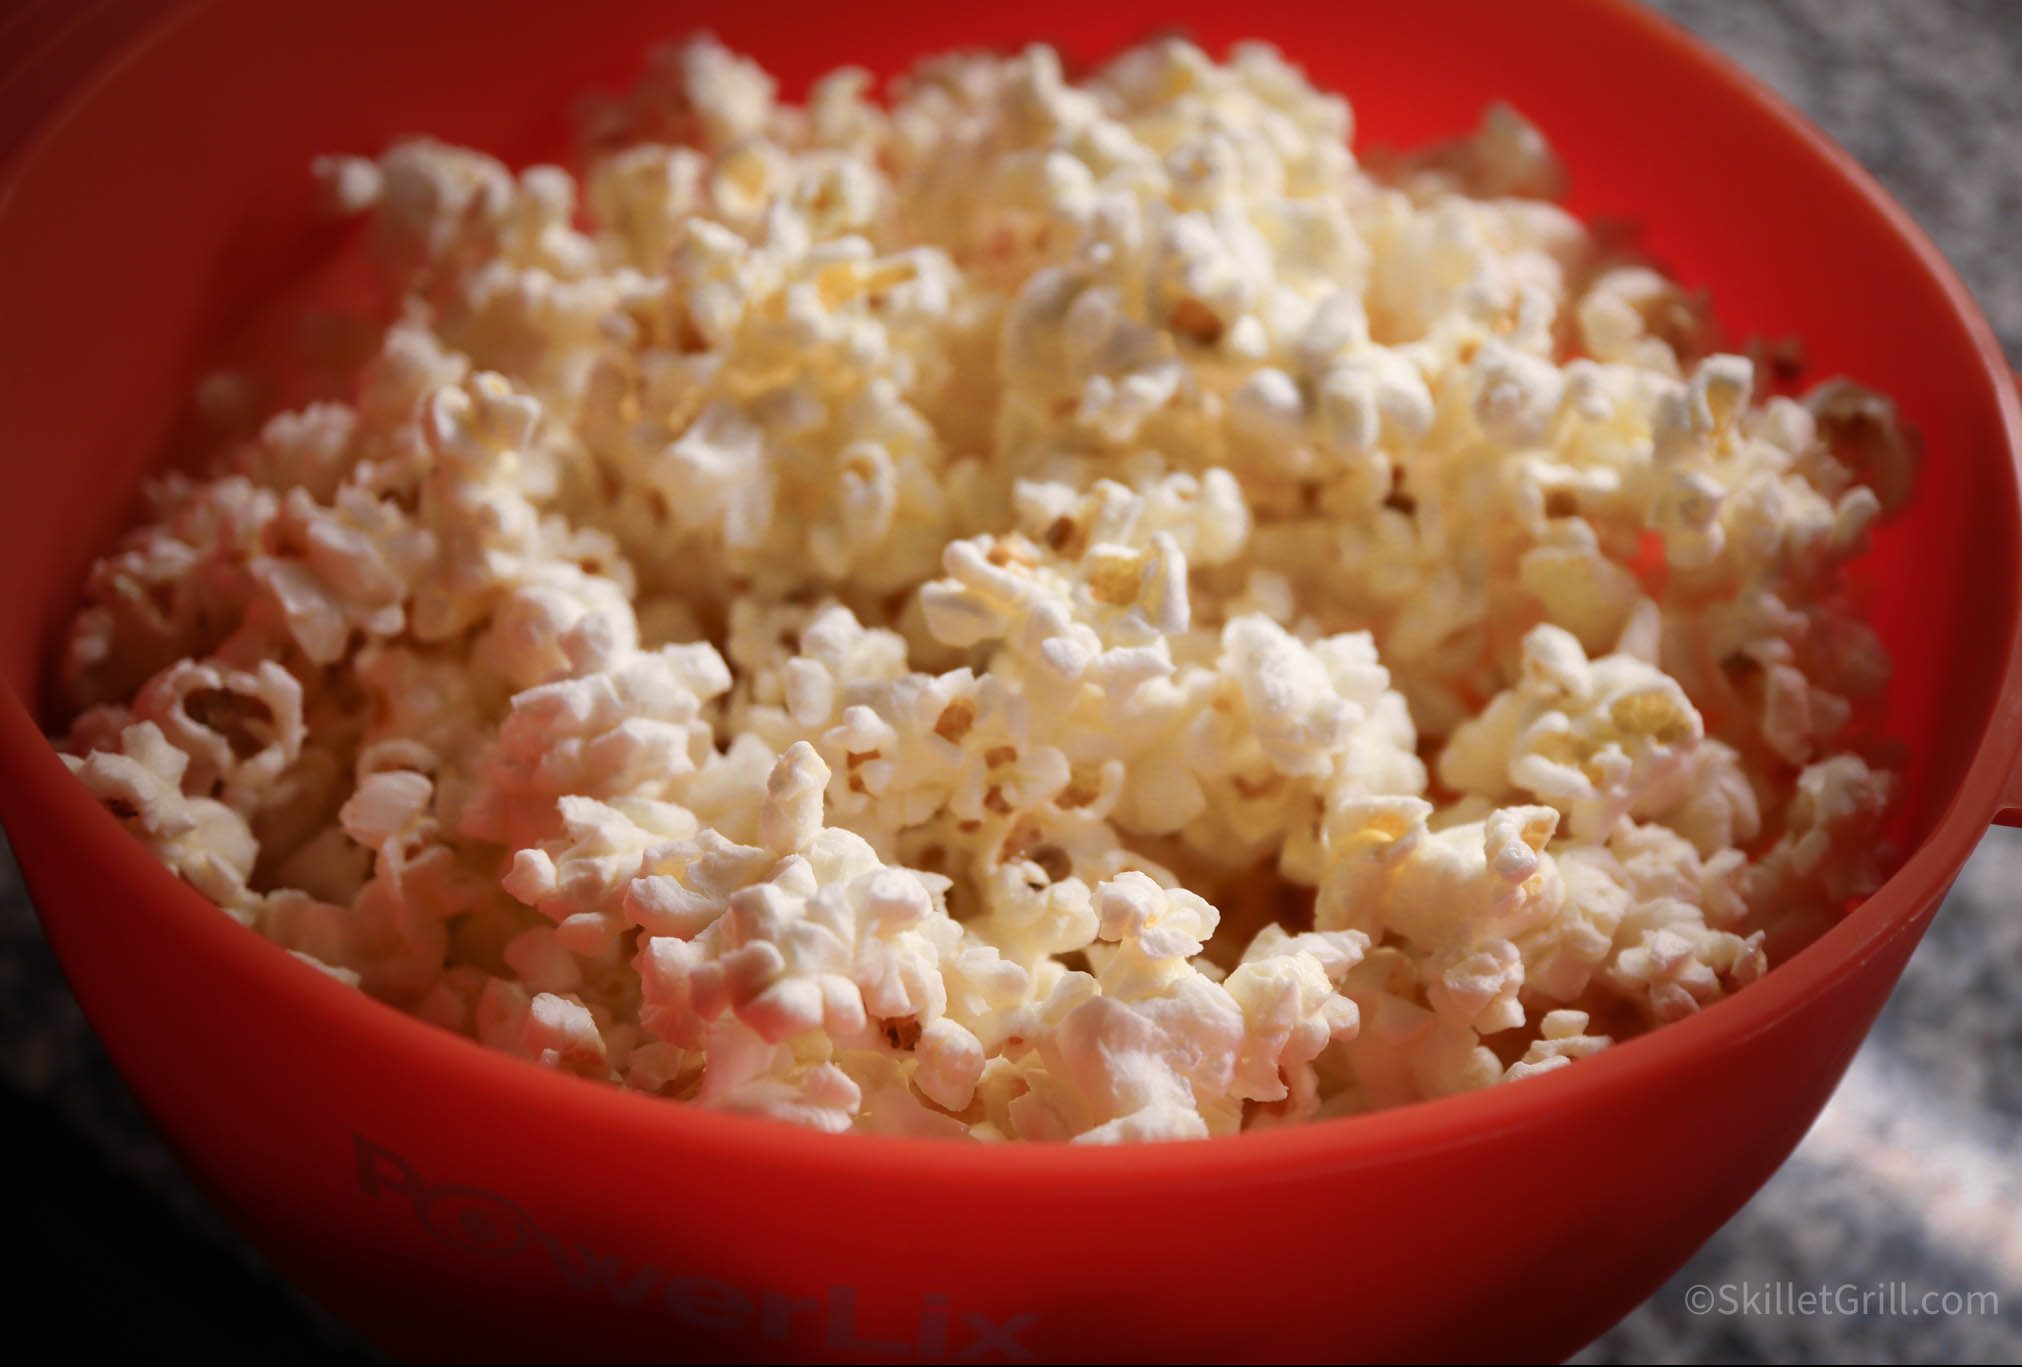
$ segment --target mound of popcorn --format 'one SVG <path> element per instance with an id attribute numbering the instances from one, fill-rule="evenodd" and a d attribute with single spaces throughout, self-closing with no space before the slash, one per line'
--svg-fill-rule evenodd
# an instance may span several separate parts
<path id="1" fill-rule="evenodd" d="M 1351 111 L 1263 45 L 1215 60 L 1182 40 L 1155 41 L 1073 81 L 1049 49 L 928 60 L 877 97 L 865 71 L 837 70 L 792 105 L 757 65 L 704 38 L 658 52 L 636 89 L 591 110 L 580 176 L 421 140 L 316 165 L 331 213 L 359 218 L 374 283 L 354 322 L 372 342 L 362 366 L 224 441 L 208 478 L 160 478 L 145 521 L 92 570 L 64 655 L 70 768 L 161 861 L 244 925 L 393 1006 L 545 1066 L 683 1101 L 841 1132 L 1098 1142 L 1207 1136 L 1362 1112 L 1547 1073 L 1739 991 L 1879 884 L 1893 778 L 1876 725 L 1889 665 L 1841 573 L 1909 489 L 1916 446 L 1887 399 L 1840 379 L 1792 395 L 1718 341 L 1702 300 L 1553 204 L 1564 177 L 1538 130 L 1497 106 L 1472 136 L 1370 169 L 1350 153 Z"/>

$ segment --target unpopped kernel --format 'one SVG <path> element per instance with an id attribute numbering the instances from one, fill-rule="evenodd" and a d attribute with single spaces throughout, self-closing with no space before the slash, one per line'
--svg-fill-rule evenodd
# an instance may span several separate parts
<path id="1" fill-rule="evenodd" d="M 1888 400 L 1844 380 L 1768 395 L 1689 291 L 1555 207 L 1564 176 L 1538 129 L 1496 106 L 1473 136 L 1368 170 L 1350 152 L 1350 108 L 1260 44 L 1217 60 L 1179 40 L 1150 43 L 1075 81 L 1050 50 L 925 61 L 877 98 L 865 72 L 838 70 L 793 106 L 759 67 L 705 38 L 658 53 L 637 89 L 592 110 L 579 174 L 420 140 L 316 163 L 330 212 L 362 218 L 380 292 L 359 320 L 377 344 L 344 386 L 245 429 L 203 478 L 159 479 L 147 519 L 92 569 L 65 654 L 71 769 L 164 863 L 234 917 L 345 982 L 497 1050 L 654 1095 L 841 1132 L 1095 1142 L 1209 1136 L 1371 1110 L 1552 1071 L 1736 992 L 1880 882 L 1893 779 L 1872 729 L 1889 662 L 1850 604 L 1840 570 L 1909 491 L 1916 446 Z M 258 386 L 228 374 L 206 384 L 211 409 L 242 409 Z"/>

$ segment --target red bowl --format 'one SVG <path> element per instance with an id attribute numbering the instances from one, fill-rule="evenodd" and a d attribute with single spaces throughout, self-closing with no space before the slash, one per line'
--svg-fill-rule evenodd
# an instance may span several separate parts
<path id="1" fill-rule="evenodd" d="M 19 159 L 0 213 L 0 464 L 12 492 L 0 507 L 1 814 L 64 968 L 108 1050 L 162 1131 L 244 1232 L 284 1272 L 390 1353 L 411 1357 L 1338 1359 L 1554 1358 L 1574 1351 L 1647 1295 L 1769 1177 L 1825 1102 L 1954 876 L 1991 818 L 2016 816 L 2022 720 L 2022 503 L 2017 503 L 2022 416 L 1992 332 L 1931 244 L 1850 159 L 1777 99 L 1683 34 L 1628 4 L 1092 5 L 1040 0 L 1002 10 L 890 0 L 869 17 L 839 5 L 708 6 L 633 0 L 584 11 L 534 0 L 404 5 L 213 4 L 184 10 L 131 45 Z M 1572 169 L 1576 210 L 1644 223 L 1649 247 L 1685 281 L 1710 287 L 1732 332 L 1802 335 L 1819 373 L 1847 372 L 1896 396 L 1927 442 L 1920 494 L 1859 571 L 1898 666 L 1889 719 L 1912 755 L 1899 832 L 1909 856 L 1878 894 L 1762 982 L 1690 1019 L 1534 1082 L 1302 1129 L 1128 1149 L 973 1146 L 821 1134 L 669 1104 L 547 1073 L 411 1020 L 327 979 L 229 921 L 159 867 L 63 770 L 33 715 L 38 675 L 90 555 L 113 537 L 202 360 L 235 319 L 330 245 L 311 225 L 308 159 L 420 129 L 518 156 L 559 152 L 573 94 L 626 79 L 647 42 L 705 23 L 797 86 L 839 60 L 891 71 L 927 51 L 1045 37 L 1092 57 L 1175 21 L 1208 43 L 1267 36 L 1354 100 L 1364 141 L 1411 142 L 1469 127 L 1485 100 L 1507 97 L 1544 127 Z"/>

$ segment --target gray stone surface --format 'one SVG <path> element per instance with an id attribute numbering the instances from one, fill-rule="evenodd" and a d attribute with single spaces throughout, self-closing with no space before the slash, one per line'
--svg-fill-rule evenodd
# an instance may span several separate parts
<path id="1" fill-rule="evenodd" d="M 1578 1358 L 1577 1362 L 2012 1361 L 2022 1356 L 2022 935 L 2022 832 L 1993 831 L 1970 863 L 1842 1088 L 1794 1158 L 1671 1284 Z M 1795 101 L 1868 165 L 1930 231 L 1986 306 L 2013 357 L 2022 359 L 2022 253 L 2016 249 L 2022 182 L 2022 0 L 1658 0 L 1659 7 L 1714 42 Z M 0 856 L 0 1082 L 79 1149 L 160 1201 L 194 1248 L 236 1270 L 249 1295 L 285 1302 L 285 1291 L 231 1238 L 152 1135 L 73 1004 L 22 895 L 10 857 Z M 1913 1292 L 1996 1292 L 2003 1314 L 1856 1314 L 1694 1313 L 1695 1286 L 1739 1300 L 1752 1287 L 1877 1289 L 1898 1282 Z M 308 1310 L 289 1309 L 284 1355 L 306 1361 L 355 1359 L 358 1348 Z"/>

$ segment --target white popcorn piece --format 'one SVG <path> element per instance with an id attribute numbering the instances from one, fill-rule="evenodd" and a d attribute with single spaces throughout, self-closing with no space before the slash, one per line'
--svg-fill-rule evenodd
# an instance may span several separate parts
<path id="1" fill-rule="evenodd" d="M 730 686 L 729 672 L 718 654 L 707 643 L 635 653 L 603 672 L 542 685 L 516 695 L 491 747 L 480 763 L 477 792 L 463 814 L 464 833 L 522 849 L 553 829 L 556 799 L 569 794 L 600 798 L 624 795 L 663 799 L 675 796 L 681 779 L 696 769 L 712 739 L 704 706 Z"/>
<path id="2" fill-rule="evenodd" d="M 1319 1109 L 1321 1081 L 1313 1061 L 1333 1043 L 1352 1039 L 1359 1027 L 1359 1009 L 1353 999 L 1338 992 L 1343 980 L 1369 947 L 1367 936 L 1351 931 L 1287 935 L 1273 925 L 1258 934 L 1222 984 L 1244 1012 L 1247 1037 L 1238 1061 L 1234 1091 L 1248 1100 L 1274 1104 L 1273 1123 L 1290 1123 L 1313 1118 Z"/>
<path id="3" fill-rule="evenodd" d="M 1606 1036 L 1587 1033 L 1589 1018 L 1587 1012 L 1563 1009 L 1548 1013 L 1541 1022 L 1539 1035 L 1522 1057 L 1505 1070 L 1504 1081 L 1515 1081 L 1557 1070 L 1580 1058 L 1589 1057 L 1611 1043 Z"/>
<path id="4" fill-rule="evenodd" d="M 302 751 L 306 737 L 301 686 L 291 674 L 273 661 L 262 661 L 254 671 L 223 669 L 214 664 L 183 661 L 166 669 L 145 684 L 133 702 L 134 719 L 157 726 L 165 740 L 189 758 L 180 780 L 185 787 L 216 799 L 251 818 Z"/>
<path id="5" fill-rule="evenodd" d="M 604 1040 L 592 1014 L 580 1001 L 548 992 L 531 993 L 518 985 L 494 978 L 487 984 L 475 1007 L 477 1037 L 490 1047 L 524 1057 L 548 1067 L 591 1076 L 603 1076 L 608 1070 Z"/>
<path id="6" fill-rule="evenodd" d="M 626 906 L 635 880 L 660 852 L 696 836 L 699 826 L 693 814 L 675 804 L 623 794 L 608 803 L 572 793 L 558 799 L 563 832 L 535 846 L 518 849 L 501 884 L 507 892 L 554 921 L 562 943 L 579 952 L 594 952 L 608 945 L 636 915 Z"/>
<path id="7" fill-rule="evenodd" d="M 106 807 L 146 843 L 166 865 L 226 910 L 247 919 L 248 883 L 257 852 L 256 842 L 242 815 L 211 797 L 185 797 L 182 784 L 189 762 L 188 756 L 170 744 L 156 724 L 143 721 L 126 726 L 118 735 L 115 748 L 95 749 L 82 758 L 65 754 L 65 763 Z"/>
<path id="8" fill-rule="evenodd" d="M 1771 850 L 1750 868 L 1751 900 L 1761 905 L 1808 895 L 1832 907 L 1866 895 L 1879 886 L 1888 852 L 1882 837 L 1883 823 L 1898 780 L 1891 772 L 1873 768 L 1857 754 L 1843 753 L 1807 766 L 1797 777 L 1794 794 L 1785 814 L 1786 829 Z"/>
<path id="9" fill-rule="evenodd" d="M 1625 918 L 1624 928 L 1631 941 L 1618 951 L 1606 971 L 1612 987 L 1641 1007 L 1656 1022 L 1674 1020 L 1693 1013 L 1731 987 L 1745 986 L 1764 970 L 1763 931 L 1744 937 L 1703 927 L 1699 910 L 1686 903 L 1657 898 L 1638 907 Z"/>

